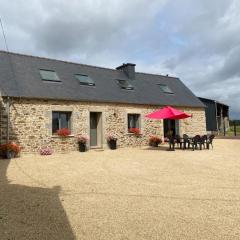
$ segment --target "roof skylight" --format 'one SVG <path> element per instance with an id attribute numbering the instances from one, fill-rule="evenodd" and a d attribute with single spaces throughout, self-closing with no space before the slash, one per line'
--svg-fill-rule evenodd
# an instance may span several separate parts
<path id="1" fill-rule="evenodd" d="M 163 84 L 158 84 L 161 90 L 165 93 L 169 94 L 173 94 L 174 93 L 167 85 Z"/>
<path id="2" fill-rule="evenodd" d="M 61 82 L 61 81 L 58 76 L 56 72 L 52 70 L 48 70 L 40 69 L 40 75 L 42 79 L 42 80 L 46 81 L 57 82 Z"/>
<path id="3" fill-rule="evenodd" d="M 75 74 L 75 76 L 81 85 L 84 85 L 95 86 L 95 83 L 92 78 L 87 75 L 81 74 Z"/>
<path id="4" fill-rule="evenodd" d="M 124 80 L 117 80 L 118 84 L 121 88 L 121 89 L 130 90 L 134 90 L 133 84 L 132 86 L 129 82 L 130 81 Z"/>

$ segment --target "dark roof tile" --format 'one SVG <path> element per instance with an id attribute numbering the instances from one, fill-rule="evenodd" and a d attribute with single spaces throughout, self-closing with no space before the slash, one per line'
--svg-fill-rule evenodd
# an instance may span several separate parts
<path id="1" fill-rule="evenodd" d="M 50 59 L 0 51 L 0 88 L 3 95 L 13 97 L 39 98 L 48 99 L 56 99 L 80 101 L 89 101 L 123 103 L 157 105 L 164 105 L 198 107 L 204 107 L 201 101 L 177 78 L 151 74 L 141 73 L 136 72 L 135 80 L 129 80 L 134 87 L 134 91 L 121 90 L 115 79 L 127 79 L 126 75 L 121 71 L 106 68 L 68 62 L 58 60 Z M 58 83 L 46 82 L 42 81 L 39 73 L 39 69 L 55 70 L 62 82 Z M 85 74 L 90 76 L 94 81 L 96 86 L 91 86 L 80 85 L 73 74 Z M 164 94 L 156 84 L 167 84 L 175 94 Z"/>

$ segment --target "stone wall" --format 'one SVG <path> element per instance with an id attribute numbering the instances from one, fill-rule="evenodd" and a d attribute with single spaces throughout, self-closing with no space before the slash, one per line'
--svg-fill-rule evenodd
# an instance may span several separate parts
<path id="1" fill-rule="evenodd" d="M 56 152 L 63 152 L 76 150 L 77 146 L 75 137 L 77 134 L 90 135 L 89 124 L 89 118 L 90 112 L 102 112 L 102 148 L 107 147 L 106 136 L 110 134 L 115 134 L 118 138 L 118 147 L 148 145 L 149 136 L 154 135 L 163 136 L 163 120 L 153 120 L 145 119 L 145 115 L 161 107 L 159 106 L 134 105 L 126 104 L 97 103 L 64 101 L 40 100 L 32 100 L 23 99 L 19 100 L 12 100 L 10 107 L 10 139 L 18 142 L 23 148 L 23 152 L 37 152 L 43 146 L 50 146 Z M 185 120 L 180 120 L 180 134 L 187 133 L 190 135 L 201 134 L 206 133 L 205 116 L 204 108 L 178 108 L 194 115 L 193 117 Z M 52 136 L 52 111 L 72 111 L 71 122 L 71 131 L 72 135 L 64 139 L 57 136 Z M 141 119 L 140 123 L 141 129 L 141 135 L 137 136 L 128 133 L 127 124 L 127 113 L 136 113 L 141 115 Z M 3 128 L 0 132 L 6 132 Z M 4 142 L 3 137 L 0 142 Z M 5 127 L 1 124 L 1 128 Z"/>

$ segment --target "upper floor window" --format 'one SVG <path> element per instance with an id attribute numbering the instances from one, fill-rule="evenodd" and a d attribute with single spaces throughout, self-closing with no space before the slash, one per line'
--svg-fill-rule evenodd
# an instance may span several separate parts
<path id="1" fill-rule="evenodd" d="M 46 81 L 57 82 L 61 82 L 61 81 L 58 76 L 56 72 L 52 70 L 48 70 L 40 69 L 40 75 L 42 79 L 42 80 Z"/>

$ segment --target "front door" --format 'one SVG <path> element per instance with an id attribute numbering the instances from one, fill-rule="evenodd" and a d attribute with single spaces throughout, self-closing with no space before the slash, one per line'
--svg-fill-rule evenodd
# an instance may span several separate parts
<path id="1" fill-rule="evenodd" d="M 102 130 L 101 125 L 101 113 L 99 112 L 90 112 L 90 146 L 93 147 L 101 147 Z"/>

